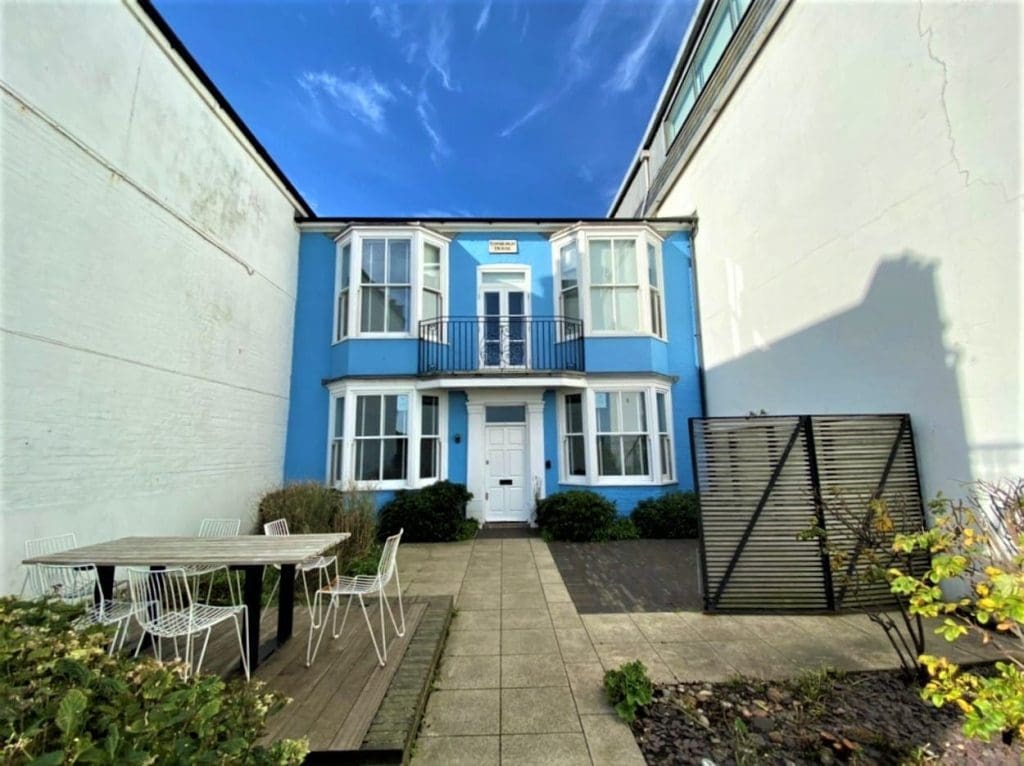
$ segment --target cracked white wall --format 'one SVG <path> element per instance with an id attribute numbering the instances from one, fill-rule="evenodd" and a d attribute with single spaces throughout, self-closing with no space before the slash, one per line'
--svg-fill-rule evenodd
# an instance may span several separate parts
<path id="1" fill-rule="evenodd" d="M 73 530 L 83 544 L 131 534 L 194 534 L 201 517 L 242 517 L 250 527 L 257 497 L 282 477 L 296 281 L 298 239 L 291 202 L 168 54 L 128 3 L 4 4 L 2 11 L 2 190 L 3 230 L 0 299 L 0 381 L 2 388 L 0 475 L 0 593 L 20 588 L 23 540 Z"/>
<path id="2" fill-rule="evenodd" d="M 831 3 L 794 1 L 657 214 L 699 214 L 696 248 L 709 413 L 713 415 L 744 414 L 764 408 L 770 413 L 905 411 L 913 416 L 926 492 L 956 492 L 961 479 L 1024 475 L 1024 444 L 1021 230 L 1022 211 L 1021 74 L 1022 13 L 1020 3 Z"/>

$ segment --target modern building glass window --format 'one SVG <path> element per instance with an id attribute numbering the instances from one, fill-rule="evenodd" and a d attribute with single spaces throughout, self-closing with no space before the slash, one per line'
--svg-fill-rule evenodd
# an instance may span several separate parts
<path id="1" fill-rule="evenodd" d="M 358 395 L 356 405 L 354 476 L 357 481 L 377 481 L 404 480 L 407 476 L 408 424 L 409 395 L 405 394 L 392 395 Z"/>
<path id="2" fill-rule="evenodd" d="M 635 332 L 640 329 L 639 304 L 639 288 L 636 247 L 636 239 L 591 239 L 588 244 L 589 253 L 591 310 L 592 330 L 597 331 L 616 331 Z"/>
<path id="3" fill-rule="evenodd" d="M 596 438 L 599 476 L 643 476 L 649 474 L 648 443 L 649 439 L 644 391 L 598 391 L 595 395 L 596 427 Z"/>
<path id="4" fill-rule="evenodd" d="M 435 479 L 440 477 L 440 399 L 436 396 L 423 396 L 421 402 L 420 476 L 421 479 Z"/>
<path id="5" fill-rule="evenodd" d="M 569 476 L 578 477 L 586 476 L 586 467 L 583 394 L 570 394 L 565 396 L 564 402 L 565 406 L 565 451 L 566 469 L 565 473 Z"/>
<path id="6" fill-rule="evenodd" d="M 406 333 L 409 329 L 410 294 L 411 290 L 410 269 L 411 241 L 407 239 L 362 239 L 360 307 L 360 331 L 364 333 L 371 332 L 389 332 Z"/>
<path id="7" fill-rule="evenodd" d="M 715 9 L 704 29 L 702 39 L 676 94 L 665 124 L 666 136 L 666 145 L 670 145 L 682 128 L 696 101 L 711 77 L 752 0 L 721 0 Z"/>

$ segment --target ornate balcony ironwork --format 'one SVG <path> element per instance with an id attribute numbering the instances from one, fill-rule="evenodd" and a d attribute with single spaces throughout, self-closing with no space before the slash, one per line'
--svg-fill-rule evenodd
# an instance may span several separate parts
<path id="1" fill-rule="evenodd" d="M 580 372 L 585 370 L 582 320 L 556 316 L 473 316 L 469 317 L 443 317 L 419 322 L 418 374 L 425 376 L 451 374 L 475 375 Z"/>

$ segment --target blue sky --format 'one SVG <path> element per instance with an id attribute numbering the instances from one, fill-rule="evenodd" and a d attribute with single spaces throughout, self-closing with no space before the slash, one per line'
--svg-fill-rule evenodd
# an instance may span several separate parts
<path id="1" fill-rule="evenodd" d="M 351 216 L 603 216 L 638 144 L 693 9 L 692 0 L 593 0 L 413 2 L 265 2 L 156 0 L 159 9 L 188 48 L 318 214 Z"/>

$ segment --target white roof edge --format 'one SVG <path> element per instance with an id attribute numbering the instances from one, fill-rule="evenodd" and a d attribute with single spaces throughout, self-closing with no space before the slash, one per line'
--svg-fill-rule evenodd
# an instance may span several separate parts
<path id="1" fill-rule="evenodd" d="M 640 143 L 631 161 L 627 167 L 616 193 L 608 209 L 607 216 L 612 217 L 619 204 L 630 180 L 643 157 L 643 153 L 648 150 L 653 141 L 653 137 L 657 127 L 657 118 L 667 100 L 672 97 L 671 88 L 672 82 L 676 74 L 685 63 L 683 57 L 691 37 L 694 33 L 697 20 L 700 16 L 702 7 L 715 0 L 697 0 L 688 25 L 654 107 Z"/>

